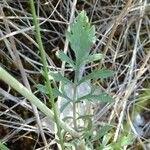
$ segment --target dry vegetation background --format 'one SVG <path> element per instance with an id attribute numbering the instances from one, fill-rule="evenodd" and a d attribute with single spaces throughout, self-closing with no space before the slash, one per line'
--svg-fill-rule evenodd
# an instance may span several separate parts
<path id="1" fill-rule="evenodd" d="M 74 17 L 83 9 L 86 11 L 92 25 L 95 25 L 97 40 L 95 45 L 91 51 L 92 54 L 102 52 L 107 56 L 101 61 L 89 64 L 85 69 L 90 72 L 95 68 L 107 68 L 115 71 L 115 76 L 109 80 L 101 81 L 95 81 L 103 90 L 112 95 L 116 102 L 102 108 L 101 104 L 95 108 L 95 120 L 94 125 L 98 125 L 103 122 L 107 122 L 111 123 L 112 119 L 116 121 L 116 130 L 114 133 L 116 140 L 123 123 L 127 121 L 130 126 L 130 130 L 136 134 L 138 140 L 136 142 L 141 144 L 135 144 L 130 147 L 130 149 L 147 149 L 144 143 L 149 141 L 149 130 L 141 135 L 134 130 L 133 121 L 130 117 L 130 112 L 133 107 L 146 88 L 148 88 L 150 80 L 150 68 L 149 64 L 150 50 L 150 0 L 63 0 L 36 0 L 35 2 L 40 25 L 42 38 L 45 49 L 47 53 L 47 58 L 49 65 L 49 69 L 64 72 L 71 80 L 73 73 L 66 67 L 64 69 L 60 61 L 55 55 L 56 51 L 63 50 L 68 53 L 68 55 L 74 59 L 74 56 L 71 51 L 67 41 L 65 38 L 65 32 L 69 27 L 69 25 Z M 46 95 L 38 92 L 34 85 L 38 83 L 43 84 L 41 73 L 41 64 L 35 36 L 34 28 L 29 4 L 27 0 L 0 0 L 0 65 L 4 68 L 29 89 L 33 91 L 36 96 L 40 98 L 43 102 L 48 104 Z M 4 142 L 6 142 L 8 147 L 12 150 L 30 150 L 43 147 L 47 143 L 52 145 L 53 149 L 56 149 L 54 139 L 54 134 L 46 127 L 42 129 L 44 115 L 38 111 L 36 107 L 32 105 L 25 99 L 10 87 L 1 81 L 0 84 L 0 139 Z M 140 108 L 140 113 L 144 120 L 144 125 L 150 126 L 149 124 L 150 118 L 149 116 L 150 104 L 146 102 L 141 110 Z M 141 146 L 137 147 L 137 145 L 143 145 Z"/>

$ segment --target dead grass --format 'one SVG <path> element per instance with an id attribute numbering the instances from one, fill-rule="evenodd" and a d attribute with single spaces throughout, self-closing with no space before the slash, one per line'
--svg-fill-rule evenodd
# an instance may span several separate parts
<path id="1" fill-rule="evenodd" d="M 148 149 L 144 143 L 148 141 L 148 137 L 143 137 L 135 130 L 133 121 L 130 117 L 130 112 L 134 105 L 134 103 L 138 101 L 139 96 L 145 88 L 149 85 L 150 67 L 149 61 L 150 53 L 149 49 L 150 43 L 150 5 L 149 1 L 143 0 L 128 0 L 124 1 L 120 0 L 92 0 L 82 1 L 58 0 L 46 1 L 36 1 L 36 7 L 41 29 L 42 38 L 47 55 L 47 59 L 49 64 L 49 69 L 53 70 L 57 70 L 65 74 L 71 75 L 71 70 L 65 67 L 65 63 L 62 63 L 56 58 L 55 53 L 58 49 L 62 49 L 66 53 L 73 57 L 72 53 L 65 37 L 65 31 L 69 29 L 69 25 L 80 10 L 85 9 L 89 17 L 91 24 L 95 25 L 97 33 L 97 41 L 90 53 L 97 53 L 101 52 L 106 55 L 105 59 L 85 67 L 83 70 L 91 70 L 94 68 L 109 68 L 115 71 L 115 76 L 110 80 L 106 80 L 105 83 L 100 81 L 95 81 L 100 87 L 108 93 L 111 93 L 115 100 L 115 104 L 106 107 L 102 109 L 100 104 L 97 109 L 105 115 L 109 109 L 109 119 L 104 117 L 97 116 L 96 120 L 100 122 L 105 122 L 110 123 L 115 121 L 115 125 L 116 129 L 114 133 L 114 141 L 118 141 L 119 135 L 123 130 L 123 124 L 129 121 L 130 131 L 134 133 L 137 140 L 135 145 L 131 146 L 134 150 L 136 145 L 140 144 L 143 149 Z M 0 4 L 0 60 L 1 66 L 7 70 L 28 88 L 47 103 L 47 97 L 35 89 L 33 85 L 37 83 L 43 83 L 40 73 L 42 64 L 40 63 L 40 59 L 38 51 L 38 46 L 36 42 L 33 23 L 28 2 L 23 0 L 9 1 L 2 0 Z M 7 85 L 1 82 L 0 93 L 0 139 L 8 144 L 12 150 L 16 148 L 11 146 L 17 144 L 17 141 L 28 139 L 26 145 L 29 145 L 30 141 L 33 147 L 31 149 L 41 149 L 45 146 L 55 145 L 53 133 L 47 126 L 43 127 L 42 119 L 44 118 L 43 114 L 37 110 L 35 106 L 28 103 L 27 100 L 22 97 Z M 20 147 L 20 149 L 29 149 L 29 147 L 25 148 Z M 60 100 L 58 99 L 58 105 Z M 147 109 L 150 109 L 148 105 Z M 143 113 L 146 108 L 144 108 Z"/>

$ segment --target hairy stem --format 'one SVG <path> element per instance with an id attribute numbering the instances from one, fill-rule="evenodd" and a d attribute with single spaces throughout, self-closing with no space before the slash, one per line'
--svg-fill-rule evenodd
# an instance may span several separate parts
<path id="1" fill-rule="evenodd" d="M 77 132 L 77 126 L 76 117 L 77 119 L 76 114 L 77 112 L 76 107 L 76 103 L 77 91 L 77 87 L 76 84 L 74 88 L 73 99 L 73 120 L 74 128 Z"/>
<path id="2" fill-rule="evenodd" d="M 54 118 L 54 114 L 45 104 L 41 102 L 41 100 L 37 98 L 34 94 L 25 87 L 12 76 L 6 71 L 1 67 L 0 68 L 0 80 L 1 80 L 8 84 L 9 85 L 22 95 L 27 99 L 33 104 L 47 116 L 54 121 L 55 121 Z M 78 138 L 80 137 L 80 134 L 74 130 L 69 126 L 61 120 L 59 120 L 61 128 L 62 128 L 66 131 L 70 133 L 73 137 Z"/>
<path id="3" fill-rule="evenodd" d="M 77 64 L 75 72 L 74 82 L 74 86 L 73 99 L 73 120 L 74 128 L 77 132 L 77 120 L 76 122 L 77 116 L 76 117 L 77 111 L 76 106 L 77 108 L 76 103 L 78 97 L 76 96 L 78 96 L 77 93 L 77 88 L 78 84 L 76 83 L 78 83 L 79 73 L 79 65 Z"/>
<path id="4" fill-rule="evenodd" d="M 38 43 L 41 56 L 41 60 L 43 64 L 43 66 L 44 76 L 46 81 L 46 85 L 48 89 L 49 97 L 51 101 L 50 101 L 52 105 L 52 107 L 54 114 L 54 118 L 57 128 L 57 134 L 59 139 L 60 145 L 62 150 L 64 150 L 63 138 L 61 134 L 60 122 L 59 121 L 58 115 L 57 108 L 55 104 L 54 98 L 51 85 L 48 75 L 48 65 L 47 63 L 45 51 L 43 45 L 41 38 L 40 30 L 39 25 L 37 18 L 34 4 L 33 0 L 30 0 L 30 4 L 33 17 L 33 19 L 35 27 L 37 41 Z"/>

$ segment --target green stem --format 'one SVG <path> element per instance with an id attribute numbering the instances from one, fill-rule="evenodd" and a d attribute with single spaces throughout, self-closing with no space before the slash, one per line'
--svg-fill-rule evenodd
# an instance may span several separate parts
<path id="1" fill-rule="evenodd" d="M 55 104 L 54 98 L 51 85 L 48 75 L 48 68 L 47 68 L 48 66 L 46 58 L 46 56 L 42 41 L 40 31 L 39 24 L 37 18 L 34 4 L 33 0 L 30 0 L 31 9 L 33 17 L 33 19 L 35 27 L 37 41 L 38 43 L 41 56 L 41 58 L 43 65 L 44 75 L 46 82 L 46 84 L 48 89 L 49 95 L 50 100 L 51 98 L 51 102 L 54 114 L 54 118 L 57 128 L 58 132 L 57 130 L 58 135 L 57 133 L 59 139 L 62 150 L 64 150 L 63 138 L 61 134 L 60 121 L 59 123 L 57 108 Z"/>
<path id="2" fill-rule="evenodd" d="M 74 88 L 73 99 L 73 120 L 74 128 L 77 132 L 77 128 L 76 115 L 77 112 L 76 107 L 76 99 L 77 95 L 76 97 L 77 93 L 77 87 L 76 84 Z"/>
<path id="3" fill-rule="evenodd" d="M 0 80 L 4 81 L 6 83 L 13 88 L 27 99 L 33 104 L 47 116 L 54 121 L 55 121 L 54 118 L 54 114 L 45 104 L 41 102 L 41 100 L 37 98 L 34 94 L 25 87 L 12 76 L 6 71 L 1 67 L 0 68 Z M 61 120 L 59 120 L 60 124 L 61 127 L 66 131 L 70 133 L 73 137 L 78 138 L 80 137 L 79 133 L 78 133 L 65 123 Z"/>
<path id="4" fill-rule="evenodd" d="M 75 82 L 74 87 L 73 100 L 73 120 L 74 128 L 77 132 L 77 120 L 76 122 L 77 116 L 76 117 L 77 112 L 76 106 L 77 96 L 77 88 L 78 84 L 77 86 L 79 73 L 79 69 L 78 64 L 75 71 L 74 84 Z"/>

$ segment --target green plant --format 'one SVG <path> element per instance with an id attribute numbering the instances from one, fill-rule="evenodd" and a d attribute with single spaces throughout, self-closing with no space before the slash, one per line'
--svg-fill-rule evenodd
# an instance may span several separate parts
<path id="1" fill-rule="evenodd" d="M 4 144 L 0 142 L 0 150 L 9 150 L 9 148 L 7 148 Z"/>
<path id="2" fill-rule="evenodd" d="M 91 55 L 90 52 L 91 48 L 95 42 L 96 41 L 95 32 L 95 27 L 93 26 L 91 27 L 87 17 L 85 11 L 82 11 L 77 17 L 71 25 L 70 30 L 70 32 L 67 32 L 66 35 L 70 43 L 70 45 L 75 55 L 75 61 L 71 60 L 63 51 L 58 51 L 56 55 L 63 61 L 65 61 L 71 66 L 74 71 L 74 80 L 71 82 L 66 79 L 67 83 L 72 85 L 73 93 L 71 101 L 70 101 L 73 105 L 73 120 L 74 128 L 76 131 L 78 127 L 77 122 L 77 112 L 78 114 L 76 107 L 77 103 L 79 103 L 85 100 L 89 100 L 90 101 L 92 99 L 97 102 L 97 99 L 100 103 L 101 101 L 105 102 L 111 100 L 112 100 L 108 95 L 104 94 L 95 95 L 92 91 L 92 90 L 87 94 L 83 96 L 79 96 L 77 91 L 79 86 L 83 83 L 95 78 L 95 79 L 100 78 L 104 78 L 109 77 L 113 75 L 113 72 L 109 70 L 95 70 L 85 76 L 81 76 L 83 75 L 82 71 L 84 70 L 84 67 L 87 63 L 99 60 L 104 56 L 101 54 L 95 54 Z M 57 78 L 54 76 L 57 74 L 49 74 L 55 78 L 53 79 Z M 63 81 L 61 80 L 65 78 L 64 77 L 60 77 L 62 78 L 59 78 L 62 83 Z M 67 97 L 67 95 L 65 92 L 64 95 L 65 93 Z"/>
<path id="3" fill-rule="evenodd" d="M 55 97 L 59 96 L 63 97 L 62 101 L 65 101 L 61 106 L 60 112 L 63 113 L 63 112 L 66 108 L 67 107 L 72 105 L 72 115 L 68 116 L 67 115 L 62 119 L 68 120 L 72 120 L 69 122 L 73 123 L 73 126 L 76 131 L 81 132 L 83 136 L 87 141 L 89 137 L 95 138 L 94 134 L 93 136 L 92 125 L 92 114 L 84 114 L 86 113 L 81 114 L 79 107 L 83 102 L 88 103 L 92 104 L 93 103 L 102 102 L 106 103 L 107 102 L 112 102 L 112 98 L 108 95 L 106 93 L 102 93 L 96 94 L 94 89 L 96 89 L 96 85 L 92 85 L 91 80 L 93 79 L 97 79 L 101 78 L 102 79 L 113 76 L 113 71 L 108 70 L 104 69 L 100 70 L 94 70 L 90 73 L 84 76 L 83 77 L 83 72 L 86 64 L 99 60 L 104 57 L 102 54 L 90 54 L 90 51 L 92 47 L 96 40 L 95 33 L 95 28 L 94 26 L 90 26 L 90 24 L 86 15 L 85 11 L 82 11 L 75 19 L 73 23 L 71 24 L 70 28 L 70 32 L 66 32 L 66 36 L 70 43 L 71 48 L 73 51 L 75 55 L 75 60 L 73 60 L 66 54 L 62 51 L 57 51 L 56 56 L 62 60 L 60 61 L 65 61 L 72 69 L 74 72 L 74 79 L 70 80 L 66 77 L 64 77 L 61 73 L 57 72 L 49 72 L 49 78 L 62 83 L 62 87 L 60 91 L 59 92 L 58 88 L 53 89 Z M 90 90 L 88 91 L 82 91 L 86 93 L 79 94 L 79 92 L 80 88 L 84 86 L 89 86 Z M 42 85 L 37 85 L 38 89 L 43 92 L 48 93 L 47 87 Z M 72 91 L 72 95 L 69 96 L 67 93 L 66 87 L 70 87 L 69 88 L 68 90 Z M 76 142 L 73 142 L 76 146 L 77 149 L 78 142 L 81 144 L 80 141 Z M 96 137 L 99 138 L 99 136 L 97 133 Z M 83 121 L 78 121 L 80 120 L 85 120 Z M 83 123 L 81 126 L 81 122 Z"/>
<path id="4" fill-rule="evenodd" d="M 90 54 L 91 49 L 96 40 L 95 34 L 95 30 L 94 26 L 91 27 L 85 12 L 83 11 L 80 13 L 71 25 L 70 32 L 67 32 L 66 35 L 70 43 L 70 45 L 75 55 L 75 59 L 74 61 L 69 57 L 62 51 L 58 51 L 56 55 L 63 61 L 64 61 L 70 66 L 71 66 L 74 71 L 74 79 L 70 80 L 62 75 L 61 73 L 56 72 L 48 72 L 48 65 L 46 60 L 45 53 L 40 36 L 40 32 L 36 16 L 35 11 L 34 5 L 32 0 L 30 0 L 34 21 L 36 31 L 36 35 L 41 55 L 41 59 L 43 64 L 43 73 L 45 80 L 46 85 L 37 85 L 37 88 L 43 92 L 48 93 L 50 101 L 52 105 L 52 111 L 37 98 L 33 93 L 28 90 L 9 74 L 0 66 L 0 79 L 1 79 L 11 86 L 21 94 L 27 98 L 32 103 L 36 106 L 45 114 L 51 118 L 56 123 L 58 132 L 57 135 L 59 139 L 58 143 L 60 144 L 62 150 L 66 146 L 70 145 L 76 149 L 84 149 L 93 148 L 92 142 L 94 142 L 103 136 L 110 128 L 105 127 L 103 130 L 103 134 L 98 134 L 94 135 L 93 132 L 92 118 L 92 114 L 87 114 L 83 113 L 78 109 L 80 105 L 84 102 L 91 105 L 92 103 L 103 102 L 112 102 L 112 98 L 105 93 L 95 93 L 96 85 L 93 85 L 91 82 L 92 79 L 102 79 L 113 76 L 113 71 L 108 70 L 104 69 L 100 70 L 94 70 L 90 73 L 83 76 L 83 72 L 86 64 L 95 61 L 100 60 L 104 56 L 101 54 Z M 64 122 L 58 117 L 57 108 L 54 99 L 59 96 L 63 97 L 67 101 L 63 104 L 60 109 L 60 113 L 64 111 L 68 105 L 73 104 L 73 112 L 71 118 L 73 124 L 73 128 L 66 124 L 65 120 L 69 120 L 67 117 L 63 118 Z M 63 129 L 71 134 L 74 139 L 69 143 L 65 143 L 65 146 L 64 146 L 63 135 L 61 129 Z M 63 85 L 59 92 L 58 88 L 52 88 L 51 85 L 50 79 L 54 79 L 56 81 L 62 82 L 64 86 Z M 90 90 L 88 92 L 86 91 L 79 95 L 79 90 L 84 84 L 89 86 Z M 70 86 L 73 92 L 71 97 L 68 96 L 65 89 L 65 85 Z M 89 141 L 87 145 L 83 145 L 85 141 Z"/>
<path id="5" fill-rule="evenodd" d="M 99 150 L 120 150 L 127 149 L 127 145 L 128 146 L 133 143 L 134 138 L 132 134 L 128 133 L 129 134 L 120 135 L 120 138 L 115 143 L 111 142 L 111 137 L 112 139 L 113 135 L 112 133 L 107 133 L 107 134 L 103 136 L 105 137 L 103 137 L 101 145 L 96 149 Z"/>

